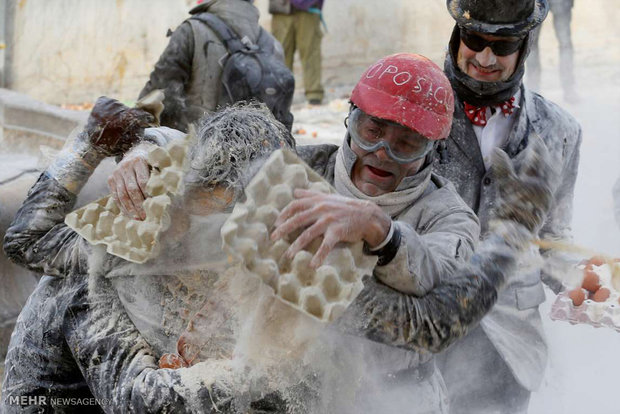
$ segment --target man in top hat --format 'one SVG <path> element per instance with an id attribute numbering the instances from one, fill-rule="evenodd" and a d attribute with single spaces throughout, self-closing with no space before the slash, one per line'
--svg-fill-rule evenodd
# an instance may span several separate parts
<path id="1" fill-rule="evenodd" d="M 558 181 L 553 183 L 554 202 L 538 235 L 541 239 L 564 240 L 570 237 L 573 192 L 578 168 L 581 130 L 574 118 L 551 102 L 525 88 L 522 83 L 525 61 L 530 50 L 533 30 L 541 24 L 548 12 L 547 0 L 447 0 L 448 10 L 456 22 L 450 41 L 444 69 L 455 92 L 455 113 L 451 132 L 444 145 L 439 146 L 434 168 L 438 174 L 451 180 L 464 200 L 477 214 L 480 220 L 482 238 L 488 231 L 489 218 L 497 199 L 496 174 L 491 166 L 490 155 L 497 146 L 505 151 L 519 170 L 523 162 L 524 148 L 536 137 L 541 137 L 558 169 Z M 546 299 L 541 280 L 557 292 L 561 289 L 561 283 L 554 279 L 531 259 L 505 286 L 492 310 L 470 334 L 447 351 L 442 360 L 442 372 L 448 388 L 452 412 L 477 413 L 518 413 L 527 411 L 530 395 L 541 383 L 547 360 L 547 348 L 538 307 Z"/>

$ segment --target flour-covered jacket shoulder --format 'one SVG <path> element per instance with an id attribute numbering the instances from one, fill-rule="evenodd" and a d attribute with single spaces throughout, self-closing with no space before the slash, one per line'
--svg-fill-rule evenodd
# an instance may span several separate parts
<path id="1" fill-rule="evenodd" d="M 522 161 L 522 151 L 529 141 L 529 136 L 534 133 L 541 137 L 552 157 L 560 167 L 559 175 L 561 179 L 555 184 L 555 201 L 540 234 L 566 238 L 570 236 L 570 221 L 572 213 L 572 199 L 579 159 L 579 148 L 581 141 L 581 128 L 572 116 L 555 104 L 522 87 L 522 100 L 518 116 L 504 148 L 518 168 Z M 434 165 L 435 173 L 452 181 L 463 200 L 476 212 L 480 220 L 482 235 L 486 234 L 496 198 L 493 171 L 485 169 L 478 142 L 471 123 L 464 114 L 462 102 L 456 101 L 453 125 L 450 135 L 439 149 Z"/>
<path id="2" fill-rule="evenodd" d="M 395 225 L 402 232 L 401 244 L 394 259 L 388 265 L 375 267 L 375 276 L 384 283 L 401 292 L 420 296 L 425 294 L 443 278 L 451 276 L 458 262 L 469 260 L 479 237 L 479 225 L 475 213 L 460 199 L 452 184 L 441 178 L 433 175 L 427 182 L 425 192 L 408 207 L 392 216 Z M 298 153 L 306 162 L 333 185 L 338 147 L 334 145 L 298 147 Z M 418 174 L 431 174 L 430 168 L 426 168 Z"/>
<path id="3" fill-rule="evenodd" d="M 571 232 L 572 208 L 575 183 L 578 171 L 582 133 L 581 127 L 573 117 L 557 105 L 530 91 L 526 91 L 527 104 L 527 116 L 535 132 L 542 137 L 550 153 L 558 163 L 560 176 L 556 187 L 553 206 L 540 233 L 540 237 L 558 240 L 572 240 Z"/>

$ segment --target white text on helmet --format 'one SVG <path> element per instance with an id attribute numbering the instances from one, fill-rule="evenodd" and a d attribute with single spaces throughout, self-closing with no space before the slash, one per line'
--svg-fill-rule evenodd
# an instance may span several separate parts
<path id="1" fill-rule="evenodd" d="M 409 71 L 400 71 L 398 67 L 391 64 L 384 68 L 384 61 L 379 61 L 367 71 L 366 76 L 367 79 L 371 79 L 377 77 L 380 79 L 387 75 L 391 76 L 393 83 L 397 86 L 402 86 L 412 81 L 414 77 Z M 448 92 L 443 86 L 434 87 L 431 81 L 423 77 L 417 77 L 412 90 L 415 94 L 424 93 L 426 97 L 432 97 L 438 104 L 442 105 L 447 109 L 448 105 L 446 101 L 448 96 Z"/>

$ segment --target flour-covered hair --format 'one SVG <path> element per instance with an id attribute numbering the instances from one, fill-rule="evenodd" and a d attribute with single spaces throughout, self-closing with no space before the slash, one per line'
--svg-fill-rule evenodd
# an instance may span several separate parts
<path id="1" fill-rule="evenodd" d="M 284 125 L 277 121 L 269 109 L 264 104 L 255 102 L 233 104 L 201 119 L 197 126 L 197 140 L 190 150 L 190 167 L 185 180 L 189 186 L 199 186 L 206 189 L 218 186 L 223 186 L 238 192 L 243 185 L 251 164 L 255 161 L 267 157 L 274 151 L 281 148 L 295 149 L 295 140 Z"/>

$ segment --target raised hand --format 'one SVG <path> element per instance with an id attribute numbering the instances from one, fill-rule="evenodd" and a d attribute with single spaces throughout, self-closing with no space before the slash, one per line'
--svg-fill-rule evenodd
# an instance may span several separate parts
<path id="1" fill-rule="evenodd" d="M 143 109 L 135 108 L 129 108 L 117 100 L 102 96 L 96 102 L 89 116 L 85 130 L 91 145 L 105 156 L 113 156 L 122 155 L 143 137 L 144 129 L 150 125 L 155 121 L 155 117 L 150 113 Z"/>
<path id="2" fill-rule="evenodd" d="M 523 161 L 517 170 L 508 155 L 500 149 L 496 149 L 493 155 L 493 171 L 497 180 L 498 196 L 498 201 L 494 211 L 496 219 L 513 221 L 526 227 L 530 232 L 537 233 L 543 225 L 547 214 L 552 204 L 554 183 L 557 178 L 557 173 L 550 155 L 540 137 L 532 135 L 525 151 Z"/>
<path id="3" fill-rule="evenodd" d="M 275 223 L 276 227 L 271 236 L 272 240 L 276 240 L 299 229 L 305 229 L 284 253 L 290 258 L 319 237 L 323 238 L 320 246 L 311 261 L 310 265 L 315 268 L 321 265 L 329 253 L 338 242 L 354 242 L 365 241 L 371 248 L 380 244 L 387 236 L 391 223 L 391 218 L 372 202 L 348 198 L 335 194 L 328 194 L 307 190 L 297 189 L 294 193 L 296 200 L 292 201 L 280 214 Z"/>

